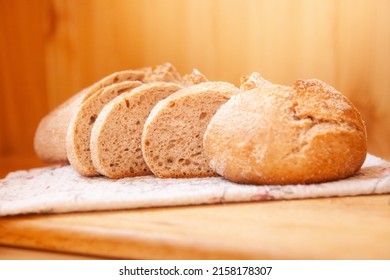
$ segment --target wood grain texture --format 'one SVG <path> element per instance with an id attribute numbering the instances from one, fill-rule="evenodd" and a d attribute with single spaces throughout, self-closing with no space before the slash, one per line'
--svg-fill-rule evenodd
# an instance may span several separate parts
<path id="1" fill-rule="evenodd" d="M 22 154 L 31 153 L 33 145 L 32 138 L 36 127 L 40 119 L 47 110 L 47 101 L 45 59 L 45 55 L 44 24 L 42 19 L 44 18 L 43 5 L 43 1 L 12 1 L 0 0 L 0 154 L 9 154 L 18 153 Z"/>
<path id="2" fill-rule="evenodd" d="M 196 66 L 212 80 L 223 80 L 237 84 L 241 75 L 257 71 L 272 82 L 289 85 L 299 78 L 318 78 L 332 85 L 349 97 L 362 113 L 368 128 L 369 152 L 390 160 L 390 112 L 387 108 L 390 103 L 390 51 L 390 18 L 388 14 L 390 2 L 385 0 L 341 0 L 282 0 L 278 1 L 254 0 L 233 1 L 229 0 L 117 0 L 113 1 L 97 0 L 37 0 L 33 1 L 25 0 L 12 1 L 0 0 L 0 154 L 33 154 L 32 143 L 34 131 L 40 118 L 71 95 L 107 74 L 119 70 L 157 64 L 168 61 L 173 63 L 183 75 Z"/>
<path id="3" fill-rule="evenodd" d="M 0 244 L 62 252 L 91 255 L 107 258 L 168 259 L 390 259 L 390 195 L 371 196 L 264 202 L 184 207 L 162 208 L 75 214 L 21 216 L 0 219 Z"/>

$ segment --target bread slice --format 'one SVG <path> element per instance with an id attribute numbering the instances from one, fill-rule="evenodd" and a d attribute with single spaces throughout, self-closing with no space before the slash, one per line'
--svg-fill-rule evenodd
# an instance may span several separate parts
<path id="1" fill-rule="evenodd" d="M 92 130 L 90 145 L 92 161 L 97 171 L 106 176 L 112 178 L 117 178 L 137 176 L 151 174 L 149 169 L 143 159 L 141 148 L 141 137 L 144 123 L 150 112 L 157 102 L 163 99 L 182 88 L 178 83 L 156 82 L 148 84 L 145 84 L 121 95 L 117 97 L 107 104 L 98 116 Z"/>
<path id="2" fill-rule="evenodd" d="M 151 112 L 145 123 L 142 136 L 142 151 L 145 161 L 152 172 L 159 177 L 164 178 L 199 177 L 213 176 L 217 174 L 209 168 L 203 152 L 202 144 L 203 134 L 211 118 L 220 106 L 228 100 L 233 95 L 238 93 L 240 90 L 230 83 L 222 82 L 207 82 L 191 86 L 181 90 L 171 95 L 157 104 Z"/>
<path id="3" fill-rule="evenodd" d="M 78 110 L 82 103 L 97 91 L 106 86 L 120 82 L 131 80 L 129 81 L 143 80 L 145 76 L 145 70 L 126 70 L 124 71 L 116 72 L 100 80 L 89 87 L 83 90 L 69 99 L 52 111 L 41 120 L 37 128 L 34 139 L 34 148 L 37 155 L 40 159 L 46 162 L 68 162 L 66 147 L 66 136 L 70 120 Z"/>
<path id="4" fill-rule="evenodd" d="M 96 119 L 100 112 L 107 103 L 122 93 L 130 91 L 134 88 L 143 84 L 138 81 L 126 81 L 120 83 L 114 84 L 101 89 L 84 101 L 70 122 L 67 133 L 66 144 L 67 152 L 67 156 L 72 167 L 80 174 L 86 176 L 93 176 L 99 174 L 94 167 L 91 159 L 90 150 L 90 140 L 92 128 Z"/>

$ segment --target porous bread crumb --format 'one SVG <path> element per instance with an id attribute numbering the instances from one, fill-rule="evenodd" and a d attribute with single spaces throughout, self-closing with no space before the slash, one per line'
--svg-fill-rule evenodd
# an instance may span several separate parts
<path id="1" fill-rule="evenodd" d="M 215 174 L 208 165 L 205 159 L 202 146 L 203 133 L 209 121 L 219 107 L 233 95 L 238 93 L 238 89 L 231 84 L 222 82 L 206 82 L 198 85 L 191 86 L 175 93 L 160 102 L 154 107 L 145 124 L 142 137 L 142 150 L 145 161 L 153 173 L 158 176 L 163 178 L 172 177 L 197 177 L 214 176 Z"/>

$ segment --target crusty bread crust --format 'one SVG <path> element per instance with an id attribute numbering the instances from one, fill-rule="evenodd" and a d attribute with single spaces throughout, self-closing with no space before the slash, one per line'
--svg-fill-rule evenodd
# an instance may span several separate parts
<path id="1" fill-rule="evenodd" d="M 194 85 L 183 89 L 173 94 L 161 101 L 154 107 L 146 121 L 143 129 L 142 140 L 142 151 L 145 161 L 152 172 L 159 177 L 164 178 L 170 177 L 175 178 L 216 176 L 215 172 L 209 168 L 203 153 L 202 144 L 203 133 L 210 119 L 217 109 L 233 95 L 238 93 L 240 90 L 231 84 L 223 82 L 206 82 L 198 85 Z"/>
<path id="2" fill-rule="evenodd" d="M 222 176 L 237 183 L 260 184 L 285 184 L 318 183 L 345 178 L 354 174 L 359 170 L 365 159 L 367 151 L 366 131 L 364 123 L 358 111 L 347 98 L 333 88 L 318 80 L 298 80 L 293 87 L 274 85 L 265 83 L 248 91 L 243 92 L 233 97 L 221 107 L 211 120 L 205 133 L 203 142 L 208 161 L 212 169 Z"/>
<path id="3" fill-rule="evenodd" d="M 143 81 L 146 83 L 159 82 L 159 81 L 168 82 L 180 83 L 182 79 L 181 75 L 178 72 L 174 66 L 170 63 L 165 63 L 163 64 L 150 67 L 144 68 L 145 72 L 145 77 Z"/>
<path id="4" fill-rule="evenodd" d="M 250 75 L 243 75 L 240 79 L 240 84 L 241 82 L 240 88 L 242 91 L 246 91 L 254 88 L 263 87 L 271 85 L 271 83 L 263 78 L 258 72 L 254 72 Z"/>
<path id="5" fill-rule="evenodd" d="M 42 161 L 50 163 L 67 163 L 68 161 L 66 153 L 66 134 L 69 122 L 75 112 L 85 98 L 87 92 L 87 88 L 72 97 L 66 101 L 43 118 L 40 122 L 35 133 L 34 140 L 34 149 L 37 155 Z"/>
<path id="6" fill-rule="evenodd" d="M 99 90 L 82 103 L 78 110 L 71 119 L 66 136 L 66 146 L 68 159 L 73 168 L 82 175 L 87 176 L 94 176 L 99 174 L 93 165 L 90 152 L 90 141 L 92 128 L 97 117 L 104 106 L 117 96 L 129 91 L 143 84 L 138 81 L 124 81 L 107 86 Z"/>
<path id="7" fill-rule="evenodd" d="M 144 161 L 141 150 L 141 137 L 144 124 L 150 112 L 157 102 L 163 99 L 182 88 L 181 86 L 175 83 L 157 82 L 148 84 L 145 84 L 119 96 L 106 105 L 99 115 L 93 127 L 90 145 L 91 149 L 91 155 L 93 163 L 99 173 L 111 178 L 116 178 L 131 177 L 152 174 Z"/>
<path id="8" fill-rule="evenodd" d="M 205 75 L 200 72 L 200 71 L 196 69 L 192 69 L 194 70 L 189 74 L 184 75 L 182 79 L 181 84 L 186 87 L 189 86 L 202 83 L 204 82 L 208 82 L 208 80 Z"/>

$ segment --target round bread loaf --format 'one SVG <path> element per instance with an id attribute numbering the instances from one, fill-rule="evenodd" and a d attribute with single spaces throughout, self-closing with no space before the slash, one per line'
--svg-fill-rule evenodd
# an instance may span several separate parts
<path id="1" fill-rule="evenodd" d="M 203 142 L 205 153 L 211 168 L 224 177 L 234 182 L 253 184 L 298 184 L 317 183 L 345 178 L 352 175 L 358 171 L 364 162 L 367 152 L 366 129 L 359 112 L 347 98 L 330 86 L 318 80 L 298 80 L 293 87 L 289 87 L 264 83 L 259 83 L 257 87 L 234 96 L 220 108 L 211 120 L 204 135 Z"/>

